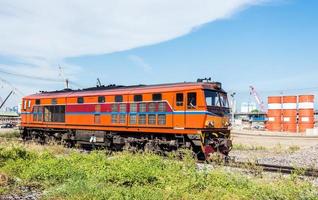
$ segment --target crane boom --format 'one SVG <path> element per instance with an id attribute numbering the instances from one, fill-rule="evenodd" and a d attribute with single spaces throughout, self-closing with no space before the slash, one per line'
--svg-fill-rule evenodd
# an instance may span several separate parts
<path id="1" fill-rule="evenodd" d="M 265 108 L 264 103 L 261 98 L 259 94 L 257 93 L 256 89 L 252 86 L 250 86 L 251 95 L 253 95 L 259 107 L 261 112 L 265 112 Z"/>
<path id="2" fill-rule="evenodd" d="M 15 91 L 12 90 L 5 99 L 2 103 L 0 107 L 1 110 L 2 108 L 6 102 L 13 93 Z"/>

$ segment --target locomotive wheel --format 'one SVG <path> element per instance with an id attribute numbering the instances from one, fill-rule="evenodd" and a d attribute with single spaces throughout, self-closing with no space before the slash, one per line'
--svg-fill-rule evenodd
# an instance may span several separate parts
<path id="1" fill-rule="evenodd" d="M 163 151 L 160 147 L 157 142 L 154 141 L 151 141 L 147 142 L 144 146 L 144 151 L 150 153 L 150 152 L 153 153 L 161 155 L 163 155 Z"/>
<path id="2" fill-rule="evenodd" d="M 135 153 L 138 152 L 138 147 L 135 146 L 129 143 L 126 143 L 124 147 L 123 146 L 123 150 L 124 150 Z"/>

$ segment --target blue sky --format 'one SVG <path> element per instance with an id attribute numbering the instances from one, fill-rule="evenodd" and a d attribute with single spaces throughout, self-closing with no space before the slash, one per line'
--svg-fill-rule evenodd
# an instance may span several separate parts
<path id="1" fill-rule="evenodd" d="M 34 72 L 30 75 L 41 75 L 47 73 L 48 77 L 58 76 L 57 64 L 61 64 L 65 70 L 65 74 L 75 82 L 83 86 L 92 86 L 96 84 L 96 77 L 100 78 L 103 84 L 148 84 L 187 81 L 193 81 L 201 77 L 210 77 L 214 80 L 222 82 L 226 90 L 230 92 L 236 91 L 239 103 L 250 99 L 248 85 L 253 85 L 258 91 L 265 102 L 268 95 L 291 94 L 318 94 L 318 38 L 318 2 L 313 0 L 304 1 L 298 0 L 272 0 L 237 8 L 217 18 L 212 18 L 205 23 L 199 22 L 195 25 L 191 25 L 189 31 L 149 42 L 142 42 L 122 48 L 102 51 L 93 50 L 78 54 L 65 51 L 65 55 L 59 55 L 58 59 L 46 59 L 42 62 L 47 64 L 48 60 L 52 61 L 50 67 L 42 69 L 43 73 Z M 41 90 L 62 89 L 62 84 L 42 81 L 33 83 L 26 87 L 24 83 L 30 83 L 28 79 L 0 74 L 4 78 L 17 87 L 25 86 L 23 91 L 34 92 Z M 32 54 L 32 63 L 25 55 L 19 54 L 8 55 L 0 52 L 0 69 L 7 70 L 11 72 L 23 72 L 17 67 L 9 67 L 24 63 L 41 65 L 41 59 L 33 62 L 36 53 Z M 166 29 L 174 29 L 173 22 L 170 27 L 162 27 Z M 52 56 L 49 52 L 40 56 L 41 58 L 48 55 Z M 3 87 L 2 97 L 7 91 Z M 147 33 L 146 37 L 154 33 Z M 129 39 L 134 40 L 139 37 Z"/>

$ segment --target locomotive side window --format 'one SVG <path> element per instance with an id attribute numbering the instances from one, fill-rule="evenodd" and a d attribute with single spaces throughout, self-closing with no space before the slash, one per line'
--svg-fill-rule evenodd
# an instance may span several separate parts
<path id="1" fill-rule="evenodd" d="M 38 121 L 38 107 L 34 107 L 33 110 L 33 121 Z"/>
<path id="2" fill-rule="evenodd" d="M 156 123 L 156 115 L 154 114 L 149 114 L 148 117 L 148 124 L 151 125 L 155 125 Z"/>
<path id="3" fill-rule="evenodd" d="M 118 116 L 117 112 L 119 111 L 119 104 L 112 104 L 111 111 L 111 112 L 115 113 L 111 115 L 112 119 L 111 117 L 111 123 L 118 123 Z"/>
<path id="4" fill-rule="evenodd" d="M 140 103 L 139 106 L 139 112 L 146 112 L 146 103 Z"/>
<path id="5" fill-rule="evenodd" d="M 129 123 L 134 125 L 135 124 L 137 123 L 137 115 L 135 114 L 130 114 L 130 122 Z"/>
<path id="6" fill-rule="evenodd" d="M 126 114 L 120 114 L 119 117 L 119 123 L 121 124 L 125 124 L 126 122 Z"/>
<path id="7" fill-rule="evenodd" d="M 43 107 L 38 107 L 38 121 L 43 121 Z"/>
<path id="8" fill-rule="evenodd" d="M 159 102 L 158 108 L 158 112 L 166 112 L 167 109 L 165 108 L 167 107 L 165 102 L 161 102 L 160 104 Z"/>
<path id="9" fill-rule="evenodd" d="M 134 100 L 135 102 L 139 102 L 143 101 L 142 95 L 134 95 Z"/>
<path id="10" fill-rule="evenodd" d="M 41 103 L 40 99 L 36 99 L 35 102 L 36 105 L 40 105 L 40 101 Z"/>
<path id="11" fill-rule="evenodd" d="M 183 98 L 183 93 L 177 93 L 176 96 L 176 105 L 179 106 L 183 106 L 183 102 L 184 96 Z"/>
<path id="12" fill-rule="evenodd" d="M 140 114 L 138 117 L 138 124 L 144 125 L 145 123 L 146 125 L 146 114 Z"/>
<path id="13" fill-rule="evenodd" d="M 65 122 L 65 106 L 55 106 L 56 108 L 56 113 L 57 111 L 56 118 L 54 120 L 57 122 Z"/>
<path id="14" fill-rule="evenodd" d="M 137 125 L 137 115 L 135 114 L 130 114 L 129 117 L 129 124 L 135 125 L 136 123 Z M 132 113 L 136 113 L 137 111 L 137 103 L 131 103 L 130 106 L 130 112 Z"/>
<path id="15" fill-rule="evenodd" d="M 53 105 L 57 104 L 57 98 L 56 100 L 55 98 L 51 100 L 51 104 Z"/>
<path id="16" fill-rule="evenodd" d="M 188 109 L 194 109 L 196 107 L 197 101 L 196 93 L 194 92 L 190 93 L 188 93 L 187 96 L 187 105 Z"/>
<path id="17" fill-rule="evenodd" d="M 112 112 L 118 112 L 118 104 L 112 104 L 111 111 Z"/>
<path id="18" fill-rule="evenodd" d="M 115 98 L 115 102 L 123 102 L 123 96 L 121 95 L 116 95 Z"/>
<path id="19" fill-rule="evenodd" d="M 121 114 L 119 116 L 119 123 L 121 124 L 125 124 L 126 122 L 126 114 L 125 114 L 127 110 L 127 108 L 126 104 L 120 104 L 119 107 L 119 112 L 121 112 Z"/>
<path id="20" fill-rule="evenodd" d="M 84 98 L 82 97 L 78 97 L 77 99 L 77 103 L 81 104 L 84 103 Z"/>
<path id="21" fill-rule="evenodd" d="M 137 112 L 137 104 L 136 103 L 132 103 L 131 105 L 130 103 L 130 112 Z"/>
<path id="22" fill-rule="evenodd" d="M 148 111 L 151 112 L 156 112 L 156 103 L 152 102 L 148 104 Z"/>
<path id="23" fill-rule="evenodd" d="M 98 99 L 98 103 L 105 103 L 106 102 L 105 97 L 106 96 L 99 96 Z"/>
<path id="24" fill-rule="evenodd" d="M 152 100 L 155 101 L 161 101 L 162 99 L 162 94 L 160 93 L 156 93 L 158 94 L 153 94 L 152 96 Z"/>
<path id="25" fill-rule="evenodd" d="M 44 121 L 46 122 L 50 122 L 51 120 L 51 113 L 49 108 L 51 108 L 49 106 L 45 106 L 44 109 Z"/>
<path id="26" fill-rule="evenodd" d="M 116 114 L 112 114 L 111 117 L 112 117 L 111 120 L 112 123 L 117 123 L 118 119 L 118 115 Z"/>
<path id="27" fill-rule="evenodd" d="M 119 112 L 125 113 L 126 111 L 126 107 L 127 109 L 126 104 L 120 104 L 119 108 Z"/>
<path id="28" fill-rule="evenodd" d="M 45 106 L 44 109 L 44 121 L 47 122 L 65 122 L 65 106 Z"/>
<path id="29" fill-rule="evenodd" d="M 158 117 L 158 124 L 161 125 L 165 125 L 166 123 L 166 115 L 164 114 L 159 114 Z"/>

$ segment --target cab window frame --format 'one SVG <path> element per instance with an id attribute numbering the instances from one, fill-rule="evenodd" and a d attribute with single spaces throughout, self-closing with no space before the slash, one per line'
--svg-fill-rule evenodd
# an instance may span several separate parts
<path id="1" fill-rule="evenodd" d="M 85 100 L 84 102 L 84 97 L 77 97 L 77 103 L 80 104 L 84 104 Z"/>
<path id="2" fill-rule="evenodd" d="M 118 102 L 123 102 L 123 95 L 116 95 L 114 101 L 115 99 L 116 104 Z"/>
<path id="3" fill-rule="evenodd" d="M 143 100 L 143 95 L 141 94 L 136 94 L 138 95 L 134 95 L 134 102 L 142 102 Z"/>
<path id="4" fill-rule="evenodd" d="M 40 105 L 41 103 L 41 99 L 36 99 L 35 101 L 35 105 Z"/>
<path id="5" fill-rule="evenodd" d="M 155 93 L 153 94 L 152 95 L 152 101 L 162 101 L 162 93 Z"/>
<path id="6" fill-rule="evenodd" d="M 183 106 L 184 104 L 184 94 L 182 93 L 177 93 L 176 96 L 176 106 Z"/>
<path id="7" fill-rule="evenodd" d="M 106 100 L 105 96 L 98 96 L 98 103 L 105 103 L 106 101 Z"/>
<path id="8" fill-rule="evenodd" d="M 197 92 L 188 92 L 187 95 L 187 108 L 190 109 L 196 109 L 197 105 Z"/>

